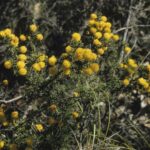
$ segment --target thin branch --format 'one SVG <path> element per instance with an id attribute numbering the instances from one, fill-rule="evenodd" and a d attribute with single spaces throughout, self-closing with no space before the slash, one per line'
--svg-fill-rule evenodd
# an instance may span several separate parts
<path id="1" fill-rule="evenodd" d="M 126 24 L 127 28 L 125 30 L 123 38 L 123 42 L 124 44 L 127 40 L 128 30 L 131 18 L 132 14 L 132 4 L 133 0 L 131 0 L 131 2 L 128 16 Z M 119 64 L 122 60 L 124 55 L 124 50 L 122 49 L 120 57 Z"/>
<path id="2" fill-rule="evenodd" d="M 19 96 L 9 100 L 5 100 L 4 98 L 4 100 L 0 100 L 0 103 L 5 103 L 6 104 L 14 102 L 22 98 L 24 96 L 21 95 Z"/>
<path id="3" fill-rule="evenodd" d="M 145 27 L 143 28 L 148 27 L 150 27 L 150 25 L 134 25 L 136 26 L 123 27 L 113 32 L 116 33 L 123 31 L 127 29 L 130 29 L 136 27 Z"/>

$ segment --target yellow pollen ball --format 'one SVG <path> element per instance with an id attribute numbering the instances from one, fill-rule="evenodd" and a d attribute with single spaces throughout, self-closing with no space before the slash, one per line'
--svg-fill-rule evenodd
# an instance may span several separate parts
<path id="1" fill-rule="evenodd" d="M 27 52 L 27 47 L 26 46 L 22 46 L 19 48 L 19 52 L 24 54 L 25 53 Z"/>
<path id="2" fill-rule="evenodd" d="M 41 124 L 37 124 L 36 123 L 35 128 L 38 132 L 42 132 L 44 129 L 43 125 Z"/>
<path id="3" fill-rule="evenodd" d="M 103 55 L 105 51 L 103 48 L 99 48 L 97 51 L 99 55 Z"/>
<path id="4" fill-rule="evenodd" d="M 110 40 L 112 36 L 110 33 L 104 33 L 104 37 L 106 40 Z"/>
<path id="5" fill-rule="evenodd" d="M 91 33 L 93 34 L 97 32 L 97 29 L 93 27 L 91 27 L 90 30 Z"/>
<path id="6" fill-rule="evenodd" d="M 36 32 L 37 30 L 37 26 L 34 24 L 33 24 L 29 26 L 31 32 Z"/>
<path id="7" fill-rule="evenodd" d="M 38 72 L 41 71 L 41 68 L 39 63 L 34 63 L 32 66 L 35 72 L 36 71 Z"/>
<path id="8" fill-rule="evenodd" d="M 18 119 L 19 115 L 18 111 L 14 111 L 11 113 L 11 117 L 14 119 Z"/>
<path id="9" fill-rule="evenodd" d="M 56 64 L 57 60 L 57 59 L 54 55 L 52 56 L 48 59 L 49 64 L 52 66 L 54 66 Z"/>
<path id="10" fill-rule="evenodd" d="M 127 46 L 124 48 L 125 53 L 127 53 L 127 54 L 131 52 L 131 48 Z"/>
<path id="11" fill-rule="evenodd" d="M 94 73 L 92 69 L 89 67 L 88 68 L 84 68 L 83 71 L 86 75 L 92 75 Z"/>
<path id="12" fill-rule="evenodd" d="M 23 54 L 19 54 L 18 56 L 18 60 L 22 61 L 26 61 L 27 60 L 27 56 Z"/>
<path id="13" fill-rule="evenodd" d="M 96 39 L 100 39 L 102 37 L 102 33 L 100 32 L 96 32 L 94 35 L 94 36 Z"/>
<path id="14" fill-rule="evenodd" d="M 79 113 L 77 112 L 72 112 L 72 115 L 73 119 L 77 119 L 79 117 Z"/>
<path id="15" fill-rule="evenodd" d="M 49 105 L 51 106 L 49 107 L 52 112 L 56 112 L 57 106 L 55 104 L 51 104 L 53 105 Z"/>
<path id="16" fill-rule="evenodd" d="M 3 85 L 6 86 L 9 84 L 9 81 L 6 79 L 2 81 Z"/>
<path id="17" fill-rule="evenodd" d="M 72 47 L 71 46 L 67 46 L 65 49 L 66 53 L 68 53 L 72 52 Z"/>
<path id="18" fill-rule="evenodd" d="M 107 21 L 107 17 L 105 16 L 101 16 L 101 21 L 107 22 L 105 21 Z"/>
<path id="19" fill-rule="evenodd" d="M 73 33 L 72 36 L 72 40 L 78 42 L 81 40 L 81 35 L 78 33 Z"/>
<path id="20" fill-rule="evenodd" d="M 23 61 L 18 61 L 17 63 L 17 67 L 20 69 L 25 67 L 25 62 Z"/>
<path id="21" fill-rule="evenodd" d="M 96 47 L 97 46 L 103 45 L 102 44 L 98 39 L 94 39 L 93 43 Z"/>
<path id="22" fill-rule="evenodd" d="M 11 69 L 12 67 L 12 62 L 9 60 L 8 60 L 4 62 L 4 65 L 5 69 Z"/>
<path id="23" fill-rule="evenodd" d="M 42 41 L 43 39 L 43 35 L 41 34 L 37 34 L 36 37 L 37 40 Z"/>
<path id="24" fill-rule="evenodd" d="M 99 64 L 95 63 L 91 63 L 93 64 L 90 64 L 90 69 L 91 67 L 92 71 L 96 73 L 99 72 L 100 69 Z"/>
<path id="25" fill-rule="evenodd" d="M 91 20 L 92 19 L 97 19 L 97 14 L 93 13 L 90 15 Z"/>
<path id="26" fill-rule="evenodd" d="M 128 79 L 124 79 L 122 82 L 124 86 L 128 86 L 130 82 Z"/>
<path id="27" fill-rule="evenodd" d="M 27 69 L 23 68 L 22 68 L 20 69 L 19 70 L 19 75 L 24 76 L 27 74 Z"/>
<path id="28" fill-rule="evenodd" d="M 65 69 L 69 69 L 71 66 L 71 64 L 69 60 L 65 59 L 63 62 L 63 64 L 62 64 Z"/>
<path id="29" fill-rule="evenodd" d="M 69 69 L 65 69 L 64 72 L 65 75 L 67 76 L 71 74 L 71 70 Z"/>
<path id="30" fill-rule="evenodd" d="M 2 140 L 0 140 L 0 149 L 3 149 L 5 144 L 6 143 Z"/>
<path id="31" fill-rule="evenodd" d="M 119 35 L 115 35 L 117 34 L 113 35 L 112 37 L 114 41 L 118 41 L 119 39 Z"/>
<path id="32" fill-rule="evenodd" d="M 146 70 L 150 72 L 150 65 L 149 63 L 146 67 Z"/>
<path id="33" fill-rule="evenodd" d="M 21 41 L 26 41 L 27 39 L 25 35 L 23 34 L 21 34 L 19 38 L 20 38 Z"/>
<path id="34" fill-rule="evenodd" d="M 45 68 L 46 65 L 44 61 L 43 63 L 42 61 L 38 63 L 41 69 L 42 67 L 42 69 Z"/>

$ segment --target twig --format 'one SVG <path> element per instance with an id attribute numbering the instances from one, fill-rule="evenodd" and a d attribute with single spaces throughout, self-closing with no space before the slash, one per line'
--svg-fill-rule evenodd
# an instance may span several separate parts
<path id="1" fill-rule="evenodd" d="M 116 33 L 117 33 L 127 29 L 130 29 L 136 27 L 145 27 L 143 28 L 148 27 L 150 27 L 150 25 L 134 25 L 136 26 L 123 27 L 113 32 Z"/>
<path id="2" fill-rule="evenodd" d="M 126 24 L 127 27 L 126 27 L 123 38 L 123 42 L 124 44 L 127 40 L 128 31 L 131 18 L 132 10 L 132 1 L 134 0 L 131 0 L 131 2 L 128 16 Z M 122 49 L 120 57 L 119 64 L 122 60 L 124 55 L 124 50 Z"/>
<path id="3" fill-rule="evenodd" d="M 22 98 L 24 96 L 21 95 L 19 96 L 9 100 L 5 100 L 4 98 L 4 100 L 0 100 L 0 103 L 5 103 L 6 104 L 14 102 Z"/>

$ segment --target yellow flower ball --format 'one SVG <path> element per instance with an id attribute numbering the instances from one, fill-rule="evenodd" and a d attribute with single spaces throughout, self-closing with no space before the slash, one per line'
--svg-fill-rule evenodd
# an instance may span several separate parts
<path id="1" fill-rule="evenodd" d="M 146 70 L 150 72 L 150 65 L 149 63 L 146 67 Z"/>
<path id="2" fill-rule="evenodd" d="M 146 90 L 149 86 L 149 84 L 146 79 L 145 79 L 141 77 L 141 78 L 138 79 L 138 83 L 144 87 Z"/>
<path id="3" fill-rule="evenodd" d="M 19 38 L 21 41 L 26 41 L 27 39 L 27 37 L 23 34 L 21 34 Z"/>
<path id="4" fill-rule="evenodd" d="M 27 69 L 23 68 L 22 68 L 20 69 L 19 70 L 19 75 L 24 76 L 27 74 Z"/>
<path id="5" fill-rule="evenodd" d="M 56 112 L 57 106 L 55 104 L 51 104 L 53 105 L 50 105 L 49 109 L 50 107 L 50 109 L 53 113 Z"/>
<path id="6" fill-rule="evenodd" d="M 77 119 L 79 117 L 79 113 L 77 112 L 72 112 L 72 115 L 73 119 Z"/>
<path id="7" fill-rule="evenodd" d="M 71 68 L 71 64 L 69 60 L 65 59 L 63 62 L 63 64 L 62 64 L 65 69 L 67 69 Z"/>
<path id="8" fill-rule="evenodd" d="M 106 22 L 105 27 L 111 28 L 112 24 L 110 22 Z"/>
<path id="9" fill-rule="evenodd" d="M 37 34 L 36 37 L 37 40 L 42 41 L 44 37 L 43 36 L 42 34 Z"/>
<path id="10" fill-rule="evenodd" d="M 88 68 L 84 68 L 83 71 L 86 75 L 92 75 L 94 73 L 92 69 L 89 67 Z"/>
<path id="11" fill-rule="evenodd" d="M 90 30 L 91 33 L 94 34 L 98 31 L 97 30 L 95 27 L 91 27 Z"/>
<path id="12" fill-rule="evenodd" d="M 31 24 L 29 27 L 31 32 L 36 32 L 38 27 L 34 24 Z"/>
<path id="13" fill-rule="evenodd" d="M 90 15 L 91 20 L 92 19 L 97 19 L 97 14 L 93 13 Z"/>
<path id="14" fill-rule="evenodd" d="M 107 33 L 111 33 L 112 32 L 110 28 L 106 27 L 105 29 L 104 27 L 104 31 Z"/>
<path id="15" fill-rule="evenodd" d="M 100 21 L 99 23 L 99 27 L 102 29 L 105 27 L 106 23 L 104 21 Z"/>
<path id="16" fill-rule="evenodd" d="M 32 66 L 35 72 L 36 71 L 38 72 L 41 71 L 41 68 L 39 63 L 34 63 Z"/>
<path id="17" fill-rule="evenodd" d="M 42 124 L 37 124 L 36 123 L 35 128 L 38 132 L 43 132 L 44 130 L 44 128 Z"/>
<path id="18" fill-rule="evenodd" d="M 94 36 L 96 39 L 100 39 L 102 37 L 102 33 L 100 32 L 96 32 L 94 35 Z"/>
<path id="19" fill-rule="evenodd" d="M 70 69 L 66 69 L 62 72 L 65 73 L 63 74 L 67 76 L 71 74 L 71 70 Z"/>
<path id="20" fill-rule="evenodd" d="M 9 84 L 9 81 L 6 79 L 2 81 L 3 85 L 6 86 Z"/>
<path id="21" fill-rule="evenodd" d="M 128 79 L 124 79 L 122 82 L 124 86 L 128 86 L 130 82 Z"/>
<path id="22" fill-rule="evenodd" d="M 5 36 L 6 38 L 6 35 L 4 31 L 0 31 L 0 37 L 4 38 Z"/>
<path id="23" fill-rule="evenodd" d="M 128 65 L 133 68 L 136 69 L 138 66 L 135 61 L 135 60 L 130 58 L 129 60 L 128 58 Z"/>
<path id="24" fill-rule="evenodd" d="M 16 37 L 13 37 L 10 42 L 10 43 L 13 47 L 17 47 L 19 45 L 19 41 L 18 37 L 14 36 Z"/>
<path id="25" fill-rule="evenodd" d="M 0 121 L 1 121 L 5 119 L 5 115 L 4 111 L 0 111 Z"/>
<path id="26" fill-rule="evenodd" d="M 4 30 L 5 35 L 7 36 L 11 35 L 12 31 L 12 30 L 8 28 Z"/>
<path id="27" fill-rule="evenodd" d="M 47 58 L 48 57 L 44 54 L 43 54 L 39 56 L 37 60 L 40 62 L 41 61 L 45 61 Z"/>
<path id="28" fill-rule="evenodd" d="M 94 45 L 97 46 L 101 46 L 102 44 L 98 39 L 94 39 L 93 42 Z"/>
<path id="29" fill-rule="evenodd" d="M 99 48 L 97 51 L 99 55 L 103 55 L 105 51 L 103 48 Z"/>
<path id="30" fill-rule="evenodd" d="M 85 51 L 83 48 L 77 48 L 75 52 L 75 56 L 76 60 L 81 61 L 83 60 L 83 56 Z"/>
<path id="31" fill-rule="evenodd" d="M 49 64 L 52 66 L 53 66 L 57 63 L 57 59 L 54 55 L 52 56 L 48 59 Z"/>
<path id="32" fill-rule="evenodd" d="M 104 33 L 104 39 L 106 40 L 110 40 L 112 36 L 111 33 Z"/>
<path id="33" fill-rule="evenodd" d="M 107 22 L 105 21 L 107 21 L 107 17 L 105 16 L 101 16 L 101 21 Z"/>
<path id="34" fill-rule="evenodd" d="M 25 62 L 23 61 L 18 61 L 17 63 L 17 67 L 20 69 L 25 67 Z"/>
<path id="35" fill-rule="evenodd" d="M 73 96 L 75 97 L 79 97 L 81 95 L 77 92 L 73 92 Z"/>
<path id="36" fill-rule="evenodd" d="M 5 69 L 11 69 L 12 67 L 12 62 L 9 60 L 8 60 L 4 62 L 4 65 Z"/>
<path id="37" fill-rule="evenodd" d="M 92 26 L 96 23 L 95 20 L 91 19 L 89 20 L 88 21 L 88 26 Z"/>
<path id="38" fill-rule="evenodd" d="M 114 41 L 118 41 L 119 39 L 119 35 L 115 34 L 112 36 L 112 37 Z"/>
<path id="39" fill-rule="evenodd" d="M 45 62 L 41 62 L 43 61 L 39 62 L 38 63 L 41 69 L 42 67 L 42 69 L 45 68 L 46 65 Z"/>
<path id="40" fill-rule="evenodd" d="M 19 54 L 18 56 L 18 60 L 21 61 L 26 61 L 27 60 L 27 56 L 23 54 Z"/>
<path id="41" fill-rule="evenodd" d="M 19 52 L 24 54 L 25 53 L 27 52 L 27 47 L 26 46 L 22 46 L 19 48 Z"/>
<path id="42" fill-rule="evenodd" d="M 81 35 L 78 33 L 73 33 L 72 36 L 72 40 L 78 42 L 81 40 Z"/>
<path id="43" fill-rule="evenodd" d="M 5 144 L 6 143 L 2 140 L 0 140 L 0 149 L 3 149 Z"/>
<path id="44" fill-rule="evenodd" d="M 66 53 L 68 53 L 72 52 L 72 47 L 71 46 L 67 46 L 65 49 Z"/>
<path id="45" fill-rule="evenodd" d="M 124 48 L 125 53 L 127 53 L 127 54 L 131 52 L 131 48 L 127 46 Z"/>
<path id="46" fill-rule="evenodd" d="M 14 119 L 18 119 L 19 118 L 19 114 L 18 111 L 14 111 L 11 113 L 11 117 Z"/>
<path id="47" fill-rule="evenodd" d="M 99 72 L 100 69 L 99 64 L 95 63 L 91 63 L 93 64 L 90 64 L 90 69 L 91 67 L 92 71 L 96 73 Z"/>
<path id="48" fill-rule="evenodd" d="M 7 121 L 5 121 L 1 124 L 5 127 L 7 127 L 9 124 L 9 122 Z"/>

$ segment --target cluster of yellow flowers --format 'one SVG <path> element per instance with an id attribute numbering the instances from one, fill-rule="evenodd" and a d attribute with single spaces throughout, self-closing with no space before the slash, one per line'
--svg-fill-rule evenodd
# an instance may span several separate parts
<path id="1" fill-rule="evenodd" d="M 12 58 L 5 60 L 4 65 L 4 67 L 7 69 L 11 69 L 13 67 L 17 67 L 18 73 L 19 75 L 23 76 L 27 75 L 27 66 L 26 68 L 27 63 L 28 55 L 27 57 L 28 49 L 26 45 L 24 44 L 27 44 L 22 42 L 24 42 L 31 39 L 31 37 L 26 35 L 22 34 L 18 37 L 14 34 L 13 34 L 11 29 L 7 28 L 9 29 L 7 29 L 0 31 L 0 38 L 4 38 L 9 40 L 10 41 L 10 45 L 15 47 L 15 51 L 14 49 L 13 52 L 14 54 L 14 50 L 17 56 L 17 60 L 16 64 L 14 59 L 13 61 L 14 58 Z M 43 40 L 43 35 L 40 33 L 36 33 L 38 28 L 35 24 L 31 24 L 29 28 L 31 32 L 35 34 L 34 37 L 36 40 L 41 41 Z M 39 71 L 43 68 L 45 67 L 45 63 L 42 61 L 40 61 L 41 60 L 43 56 L 40 56 L 39 61 L 38 63 L 33 64 L 32 66 L 35 71 Z M 5 83 L 4 81 L 3 84 L 7 84 L 5 79 Z M 19 41 L 20 39 L 20 43 Z"/>
<path id="2" fill-rule="evenodd" d="M 11 122 L 9 122 L 7 117 L 6 116 L 3 108 L 0 108 L 0 124 L 4 127 L 8 126 Z M 13 122 L 13 121 L 18 119 L 19 118 L 19 114 L 18 111 L 12 111 L 11 114 L 12 124 Z"/>
<path id="3" fill-rule="evenodd" d="M 93 36 L 94 37 L 93 42 L 94 45 L 99 47 L 100 46 L 105 43 L 105 44 L 109 41 L 111 40 L 116 41 L 120 40 L 119 39 L 119 36 L 117 34 L 113 34 L 111 29 L 112 25 L 111 23 L 106 20 L 108 20 L 106 16 L 101 16 L 100 18 L 96 15 L 98 14 L 93 13 L 93 15 L 92 13 L 88 22 L 89 30 L 89 31 Z M 103 39 L 105 42 L 102 43 Z"/>
<path id="4" fill-rule="evenodd" d="M 125 78 L 122 82 L 124 86 L 128 86 L 130 83 L 131 78 L 134 74 L 138 73 L 139 66 L 138 65 L 136 61 L 136 60 L 130 58 L 128 59 L 126 64 L 121 63 L 120 66 L 121 68 L 126 70 L 128 72 L 129 76 Z M 147 80 L 142 77 L 137 79 L 137 84 L 138 82 L 141 86 L 142 85 L 146 92 L 150 93 L 150 79 Z M 150 64 L 149 64 L 148 65 L 147 64 L 145 68 L 148 72 L 149 75 L 150 71 Z M 126 48 L 131 50 L 128 51 L 132 50 L 128 47 Z"/>

